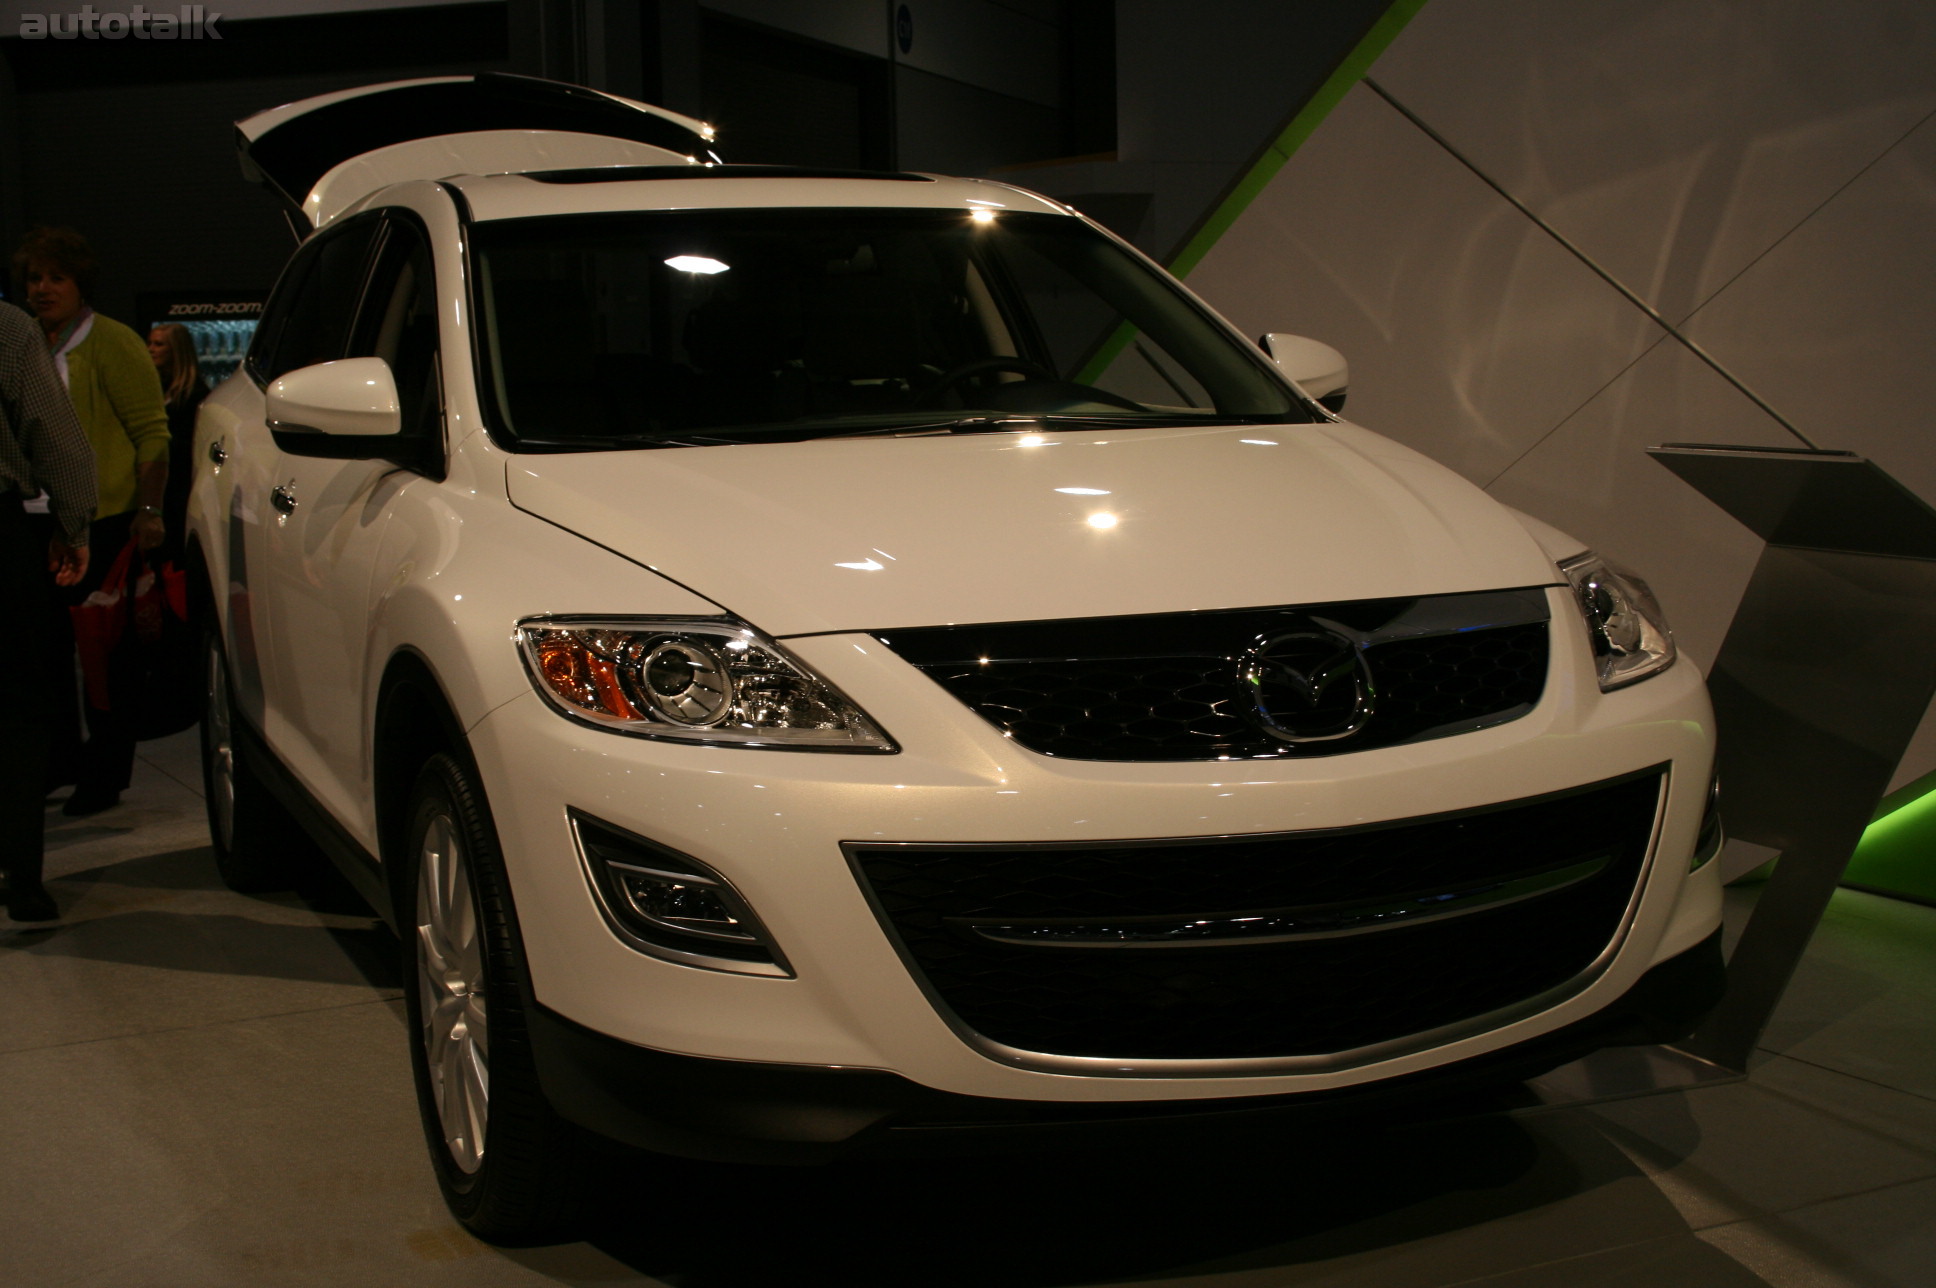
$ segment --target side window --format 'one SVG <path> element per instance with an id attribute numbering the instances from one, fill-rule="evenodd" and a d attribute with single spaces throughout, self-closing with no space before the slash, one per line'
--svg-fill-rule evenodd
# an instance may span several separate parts
<path id="1" fill-rule="evenodd" d="M 270 301 L 251 356 L 251 366 L 262 380 L 272 380 L 292 369 L 344 357 L 349 328 L 364 283 L 371 244 L 381 221 L 371 217 L 350 220 L 339 228 L 326 229 L 299 250 Z"/>
<path id="2" fill-rule="evenodd" d="M 438 364 L 439 339 L 434 268 L 430 249 L 420 228 L 404 217 L 390 218 L 350 341 L 348 356 L 381 358 L 389 365 L 397 385 L 403 432 L 431 437 L 440 433 L 441 391 Z"/>

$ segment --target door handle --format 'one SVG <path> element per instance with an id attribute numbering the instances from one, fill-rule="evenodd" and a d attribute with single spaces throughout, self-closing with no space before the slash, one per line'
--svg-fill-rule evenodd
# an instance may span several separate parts
<path id="1" fill-rule="evenodd" d="M 221 439 L 216 439 L 210 443 L 207 452 L 208 459 L 218 467 L 225 463 L 228 453 Z"/>
<path id="2" fill-rule="evenodd" d="M 285 516 L 293 513 L 297 505 L 292 479 L 291 483 L 274 486 L 271 493 L 271 505 L 280 513 Z"/>

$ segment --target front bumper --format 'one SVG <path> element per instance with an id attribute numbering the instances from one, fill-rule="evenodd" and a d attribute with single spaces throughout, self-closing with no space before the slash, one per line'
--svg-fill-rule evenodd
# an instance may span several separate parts
<path id="1" fill-rule="evenodd" d="M 1719 887 L 1712 866 L 1687 874 L 1713 761 L 1709 708 L 1699 672 L 1689 663 L 1615 694 L 1600 695 L 1581 648 L 1555 647 L 1546 696 L 1530 716 L 1477 733 L 1323 759 L 1129 764 L 1056 760 L 1022 751 L 865 635 L 788 640 L 788 647 L 860 704 L 902 745 L 900 755 L 863 756 L 695 747 L 586 730 L 556 716 L 532 693 L 504 705 L 471 728 L 470 738 L 503 842 L 537 1002 L 562 1020 L 630 1047 L 724 1063 L 838 1069 L 846 1087 L 864 1070 L 940 1095 L 1025 1104 L 1135 1104 L 1300 1097 L 1407 1078 L 1537 1040 L 1608 1010 L 1654 966 L 1694 948 L 1719 925 Z M 1158 1068 L 1107 1060 L 1075 1068 L 998 1059 L 963 1039 L 921 990 L 842 855 L 844 844 L 1065 843 L 1319 830 L 1460 811 L 1550 793 L 1666 764 L 1668 787 L 1637 897 L 1610 962 L 1588 985 L 1549 1007 L 1455 1039 L 1324 1068 L 1175 1061 Z M 667 963 L 624 946 L 604 923 L 575 853 L 566 811 L 574 808 L 702 861 L 744 896 L 785 954 L 792 978 L 735 975 Z M 1571 622 L 1572 607 L 1555 591 L 1554 622 Z"/>
<path id="2" fill-rule="evenodd" d="M 1383 1126 L 1408 1117 L 1427 1118 L 1453 1097 L 1522 1081 L 1604 1046 L 1672 1041 L 1687 1034 L 1719 998 L 1725 975 L 1719 931 L 1699 945 L 1651 969 L 1616 1003 L 1557 1031 L 1471 1059 L 1405 1077 L 1339 1090 L 1236 1099 L 1091 1102 L 1006 1100 L 941 1092 L 881 1070 L 715 1060 L 650 1050 L 598 1034 L 539 1006 L 530 1013 L 529 1031 L 543 1086 L 553 1105 L 567 1119 L 622 1144 L 677 1156 L 738 1163 L 809 1164 L 846 1156 L 916 1155 L 1022 1149 L 1054 1142 L 1084 1145 L 1205 1138 L 1212 1133 L 1241 1134 L 1283 1128 L 1340 1128 L 1374 1116 Z"/>

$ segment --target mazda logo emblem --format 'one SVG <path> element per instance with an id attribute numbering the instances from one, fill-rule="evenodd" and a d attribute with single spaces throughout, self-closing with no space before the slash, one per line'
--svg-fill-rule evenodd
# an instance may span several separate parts
<path id="1" fill-rule="evenodd" d="M 1257 723 L 1270 735 L 1292 744 L 1332 741 L 1357 733 L 1374 714 L 1377 692 L 1361 649 L 1349 638 L 1327 629 L 1280 634 L 1260 640 L 1239 662 L 1239 678 Z"/>

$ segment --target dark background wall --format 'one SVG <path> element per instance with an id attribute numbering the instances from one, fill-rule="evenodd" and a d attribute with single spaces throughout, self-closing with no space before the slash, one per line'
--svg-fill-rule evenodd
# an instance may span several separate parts
<path id="1" fill-rule="evenodd" d="M 379 80 L 511 68 L 507 4 L 487 3 L 376 14 L 326 15 L 223 24 L 221 42 L 154 44 L 0 39 L 0 134 L 9 141 L 0 159 L 0 238 L 9 256 L 27 227 L 42 223 L 74 225 L 89 237 L 105 267 L 95 303 L 104 313 L 133 322 L 136 293 L 185 289 L 264 289 L 271 283 L 295 241 L 270 197 L 242 180 L 233 141 L 233 121 L 284 102 Z"/>
<path id="2" fill-rule="evenodd" d="M 991 175 L 1070 200 L 1160 258 L 1188 231 L 1388 4 L 1388 0 L 1224 0 L 1213 23 L 1183 0 L 538 0 L 354 8 L 363 0 L 261 0 L 262 8 L 231 10 L 216 42 L 30 41 L 17 36 L 19 3 L 0 4 L 0 246 L 10 251 L 32 224 L 68 224 L 88 234 L 105 266 L 95 305 L 133 323 L 137 295 L 195 290 L 260 291 L 268 288 L 295 241 L 270 197 L 242 181 L 233 148 L 233 121 L 271 106 L 360 84 L 497 70 L 549 76 L 636 97 L 717 123 L 727 160 Z M 352 9 L 249 19 L 250 12 Z M 65 0 L 35 0 L 53 12 L 79 11 Z"/>

